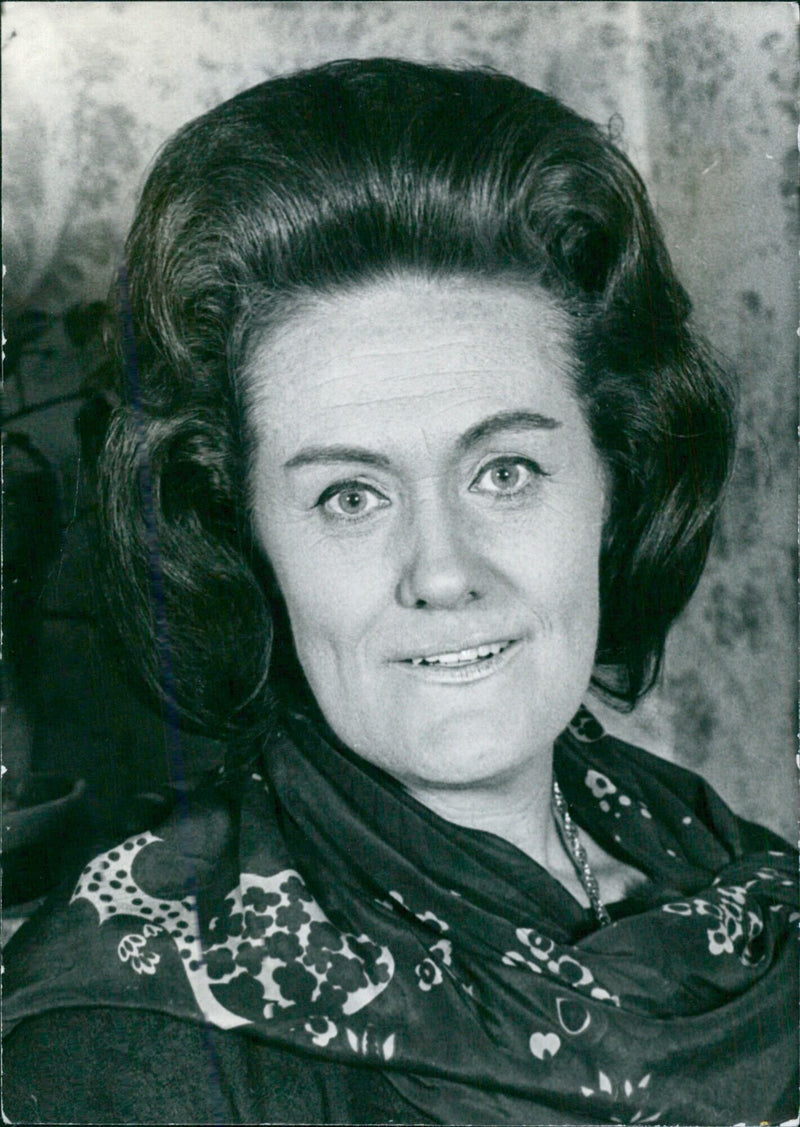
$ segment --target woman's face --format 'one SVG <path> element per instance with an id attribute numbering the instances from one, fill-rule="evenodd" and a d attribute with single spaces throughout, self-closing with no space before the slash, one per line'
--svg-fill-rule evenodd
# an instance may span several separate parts
<path id="1" fill-rule="evenodd" d="M 505 781 L 545 758 L 582 699 L 593 667 L 598 625 L 598 561 L 606 497 L 606 478 L 568 379 L 564 322 L 544 296 L 509 285 L 402 278 L 319 300 L 260 343 L 248 368 L 251 417 L 258 443 L 252 486 L 255 529 L 284 596 L 301 665 L 328 723 L 346 745 L 414 789 L 485 786 Z"/>

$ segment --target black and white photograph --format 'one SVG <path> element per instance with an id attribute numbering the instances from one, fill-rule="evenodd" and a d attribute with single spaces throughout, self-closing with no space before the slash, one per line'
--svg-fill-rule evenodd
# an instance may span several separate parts
<path id="1" fill-rule="evenodd" d="M 798 7 L 787 2 L 428 0 L 12 0 L 2 5 L 3 329 L 2 518 L 2 1109 L 5 1123 L 662 1125 L 761 1127 L 800 1124 L 798 953 Z"/>

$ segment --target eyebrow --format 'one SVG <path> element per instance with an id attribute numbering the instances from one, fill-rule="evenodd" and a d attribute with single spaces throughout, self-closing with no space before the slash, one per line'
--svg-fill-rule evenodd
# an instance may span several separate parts
<path id="1" fill-rule="evenodd" d="M 329 446 L 312 446 L 304 448 L 288 460 L 284 465 L 284 469 L 293 469 L 314 464 L 324 465 L 329 464 L 337 464 L 345 462 L 357 462 L 378 468 L 386 469 L 390 467 L 390 461 L 387 457 L 364 448 L 339 445 Z"/>
<path id="2" fill-rule="evenodd" d="M 463 452 L 485 439 L 509 430 L 522 431 L 552 430 L 561 427 L 561 422 L 553 418 L 525 410 L 513 410 L 495 414 L 482 420 L 466 431 L 458 440 L 458 447 Z"/>
<path id="3" fill-rule="evenodd" d="M 458 438 L 457 447 L 462 454 L 485 439 L 506 431 L 528 431 L 553 430 L 562 426 L 561 422 L 553 418 L 525 410 L 513 410 L 495 414 L 478 422 Z M 381 469 L 388 469 L 392 465 L 388 457 L 365 448 L 341 445 L 304 447 L 284 464 L 284 469 L 289 470 L 311 465 L 325 465 L 355 462 Z"/>

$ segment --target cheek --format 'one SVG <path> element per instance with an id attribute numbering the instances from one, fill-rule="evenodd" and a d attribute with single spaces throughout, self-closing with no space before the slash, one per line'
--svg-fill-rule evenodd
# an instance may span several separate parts
<path id="1" fill-rule="evenodd" d="M 562 556 L 556 580 L 557 586 L 555 595 L 559 603 L 561 618 L 573 636 L 584 639 L 594 652 L 599 621 L 599 567 L 600 533 L 593 531 L 591 535 L 580 536 L 571 546 L 571 551 Z"/>
<path id="2" fill-rule="evenodd" d="M 267 474 L 262 476 L 267 483 L 255 497 L 254 523 L 258 541 L 269 563 L 286 608 L 298 657 L 309 680 L 315 680 L 313 672 L 346 664 L 350 673 L 366 639 L 374 634 L 382 609 L 386 607 L 390 571 L 385 546 L 357 537 L 341 543 L 318 527 L 306 511 L 293 511 L 276 502 Z"/>
<path id="3" fill-rule="evenodd" d="M 553 503 L 501 548 L 506 572 L 517 576 L 517 585 L 525 590 L 529 599 L 539 604 L 543 613 L 560 620 L 578 618 L 592 612 L 599 597 L 599 561 L 602 530 L 602 505 L 568 506 Z"/>
<path id="4" fill-rule="evenodd" d="M 339 659 L 357 657 L 359 645 L 369 633 L 385 600 L 385 595 L 368 557 L 355 563 L 350 553 L 310 536 L 267 537 L 262 542 L 272 563 L 273 570 L 287 609 L 298 654 L 303 664 L 333 657 Z"/>

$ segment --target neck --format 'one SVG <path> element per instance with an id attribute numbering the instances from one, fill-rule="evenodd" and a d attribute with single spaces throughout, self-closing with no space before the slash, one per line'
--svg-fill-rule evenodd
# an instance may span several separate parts
<path id="1" fill-rule="evenodd" d="M 561 843 L 551 812 L 552 784 L 552 767 L 549 759 L 545 770 L 539 763 L 498 779 L 456 786 L 443 786 L 415 780 L 404 780 L 407 789 L 416 799 L 442 817 L 458 825 L 492 833 L 514 845 L 558 878 L 572 878 L 572 865 Z"/>

